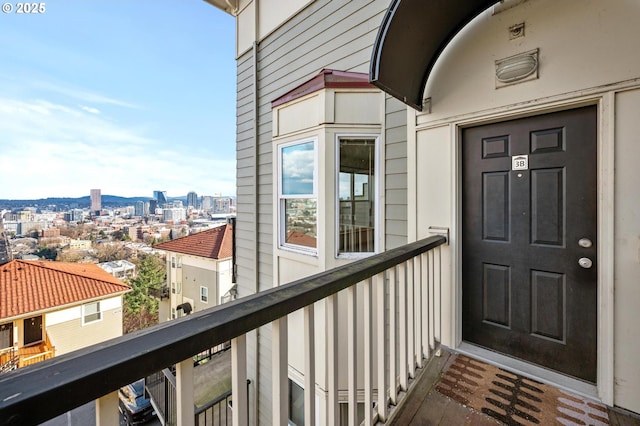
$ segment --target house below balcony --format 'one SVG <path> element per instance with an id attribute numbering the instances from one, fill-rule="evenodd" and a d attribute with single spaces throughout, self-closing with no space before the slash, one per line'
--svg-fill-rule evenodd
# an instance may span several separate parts
<path id="1" fill-rule="evenodd" d="M 95 265 L 36 261 L 14 260 L 2 266 L 0 270 L 0 372 L 8 371 L 35 363 L 122 335 L 122 296 L 131 288 Z"/>
<path id="2" fill-rule="evenodd" d="M 224 225 L 203 231 L 157 245 L 156 248 L 167 252 L 166 261 L 166 286 L 157 294 L 160 299 L 159 310 L 159 322 L 163 322 L 212 307 L 233 299 L 232 281 L 233 228 L 231 224 Z"/>

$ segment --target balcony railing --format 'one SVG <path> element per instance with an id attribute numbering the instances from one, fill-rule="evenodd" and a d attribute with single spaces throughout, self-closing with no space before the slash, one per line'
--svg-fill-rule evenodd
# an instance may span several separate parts
<path id="1" fill-rule="evenodd" d="M 338 384 L 337 309 L 338 293 L 345 290 L 347 302 L 347 324 L 340 324 L 347 330 L 348 412 L 349 424 L 357 424 L 358 394 L 364 395 L 366 425 L 387 420 L 391 409 L 408 390 L 411 378 L 431 355 L 440 336 L 440 246 L 447 241 L 444 237 L 434 236 L 325 272 L 233 301 L 219 306 L 67 354 L 0 376 L 0 425 L 37 424 L 99 398 L 98 424 L 109 406 L 117 410 L 117 388 L 176 364 L 177 424 L 193 423 L 193 356 L 213 346 L 232 340 L 233 425 L 248 425 L 248 410 L 246 333 L 271 323 L 273 332 L 272 339 L 273 424 L 287 424 L 288 405 L 287 314 L 304 309 L 305 397 L 305 424 L 314 424 L 316 416 L 315 392 L 314 303 L 326 300 L 327 326 L 322 325 L 321 332 L 328 337 L 327 378 L 327 423 L 339 424 Z M 364 354 L 364 388 L 357 389 L 357 352 Z M 357 325 L 356 308 L 359 304 L 364 314 L 361 330 Z M 359 333 L 363 334 L 364 347 L 355 348 Z M 362 288 L 362 300 L 356 299 L 356 283 Z M 374 290 L 377 294 L 375 307 L 371 298 Z M 373 332 L 378 342 L 385 342 L 374 346 Z M 378 362 L 374 365 L 372 356 L 375 352 Z M 372 377 L 378 378 L 375 390 Z"/>
<path id="2" fill-rule="evenodd" d="M 0 350 L 0 373 L 11 371 L 18 368 L 22 368 L 54 357 L 55 353 L 55 348 L 51 342 L 47 333 L 45 333 L 45 340 L 39 343 L 24 347 L 12 347 Z"/>

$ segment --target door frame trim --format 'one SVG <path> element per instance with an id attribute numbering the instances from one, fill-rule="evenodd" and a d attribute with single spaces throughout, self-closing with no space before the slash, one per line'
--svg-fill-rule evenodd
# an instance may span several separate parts
<path id="1" fill-rule="evenodd" d="M 452 259 L 453 282 L 451 288 L 451 341 L 455 350 L 462 345 L 462 247 L 460 241 L 462 226 L 462 215 L 461 148 L 463 128 L 527 117 L 534 117 L 542 114 L 593 105 L 597 107 L 597 194 L 598 276 L 597 371 L 597 395 L 606 405 L 614 405 L 614 300 L 613 296 L 614 282 L 614 187 L 615 97 L 616 91 L 612 90 L 588 96 L 530 104 L 524 107 L 502 107 L 494 111 L 487 111 L 455 120 L 449 123 L 451 146 L 451 154 L 455 197 L 452 197 L 452 248 L 454 255 Z"/>

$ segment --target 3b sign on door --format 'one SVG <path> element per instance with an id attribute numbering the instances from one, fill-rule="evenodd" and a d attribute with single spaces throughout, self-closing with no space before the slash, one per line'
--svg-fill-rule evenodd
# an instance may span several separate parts
<path id="1" fill-rule="evenodd" d="M 528 155 L 521 155 L 517 156 L 513 156 L 512 159 L 512 170 L 528 170 Z"/>

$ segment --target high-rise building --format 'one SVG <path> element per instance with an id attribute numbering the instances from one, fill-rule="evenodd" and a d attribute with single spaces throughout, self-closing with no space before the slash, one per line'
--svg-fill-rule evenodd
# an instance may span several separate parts
<path id="1" fill-rule="evenodd" d="M 154 215 L 156 214 L 156 210 L 158 206 L 158 200 L 154 198 L 149 201 L 149 213 L 150 215 Z"/>
<path id="2" fill-rule="evenodd" d="M 186 213 L 185 209 L 181 208 L 169 208 L 167 209 L 163 209 L 163 222 L 169 222 L 178 223 L 186 219 Z"/>
<path id="3" fill-rule="evenodd" d="M 214 203 L 214 197 L 210 196 L 203 196 L 201 200 L 201 209 L 205 211 L 209 211 L 213 209 Z"/>
<path id="4" fill-rule="evenodd" d="M 64 213 L 64 220 L 68 222 L 82 222 L 83 220 L 83 211 L 79 209 L 74 209 L 66 213 Z"/>
<path id="5" fill-rule="evenodd" d="M 155 200 L 156 198 L 159 207 L 163 207 L 168 202 L 167 195 L 166 191 L 154 191 L 153 194 Z"/>
<path id="6" fill-rule="evenodd" d="M 187 206 L 190 207 L 194 208 L 198 208 L 198 197 L 196 192 L 192 191 L 187 194 Z"/>
<path id="7" fill-rule="evenodd" d="M 137 216 L 143 217 L 148 215 L 149 213 L 149 202 L 141 201 L 136 201 L 134 208 L 135 208 L 134 215 Z"/>
<path id="8" fill-rule="evenodd" d="M 99 189 L 91 189 L 90 192 L 90 199 L 91 203 L 90 206 L 90 210 L 93 212 L 102 210 L 101 209 L 101 190 Z"/>

